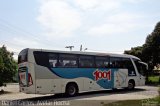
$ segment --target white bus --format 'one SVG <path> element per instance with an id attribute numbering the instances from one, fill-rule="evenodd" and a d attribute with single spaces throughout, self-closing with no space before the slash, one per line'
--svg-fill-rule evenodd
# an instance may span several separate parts
<path id="1" fill-rule="evenodd" d="M 19 53 L 18 60 L 19 82 L 21 92 L 33 94 L 50 94 L 65 93 L 70 96 L 75 96 L 76 94 L 81 92 L 96 91 L 107 89 L 123 88 L 127 88 L 131 90 L 136 86 L 140 86 L 145 85 L 145 72 L 147 69 L 147 64 L 143 62 L 138 58 L 132 55 L 103 53 L 90 52 L 70 51 L 45 50 L 39 49 L 30 49 L 28 48 L 23 50 Z"/>

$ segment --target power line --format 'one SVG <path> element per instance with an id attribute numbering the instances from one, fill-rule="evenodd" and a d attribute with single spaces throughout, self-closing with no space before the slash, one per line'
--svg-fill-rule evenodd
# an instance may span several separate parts
<path id="1" fill-rule="evenodd" d="M 15 34 L 13 35 L 17 34 L 15 35 L 20 34 L 27 35 L 24 37 L 30 38 L 28 39 L 33 39 L 35 41 L 40 42 L 48 46 L 53 47 L 52 45 L 54 45 L 52 44 L 56 45 L 60 47 L 64 47 L 62 48 L 66 47 L 64 45 L 56 44 L 55 42 L 49 43 L 50 41 L 46 39 L 44 40 L 43 38 L 43 40 L 38 37 L 40 36 L 37 36 L 37 35 L 27 31 L 21 28 L 16 26 L 5 20 L 0 18 L 0 30 L 4 31 L 5 29 L 5 33 Z M 12 42 L 5 40 L 4 41 L 11 44 L 12 45 L 18 46 L 19 47 L 23 47 Z M 103 51 L 103 52 L 107 50 L 96 50 L 88 48 L 87 49 L 87 50 L 96 51 Z M 123 53 L 125 51 L 106 51 L 109 52 L 119 52 Z M 29 36 L 30 35 L 32 36 Z"/>
<path id="2" fill-rule="evenodd" d="M 53 44 L 53 42 L 50 44 L 49 42 L 51 42 L 46 39 L 45 40 L 45 41 L 39 38 L 39 36 L 37 36 L 34 34 L 25 30 L 14 25 L 8 22 L 3 19 L 0 19 L 1 23 L 0 25 L 2 25 L 3 30 L 4 28 L 4 27 L 8 29 L 10 29 L 5 32 L 11 31 L 9 32 L 13 34 L 14 33 L 19 33 L 17 34 L 22 33 L 25 35 L 26 35 L 25 37 L 32 38 L 36 41 L 39 42 L 44 42 L 42 43 L 48 46 L 50 46 L 53 47 L 50 45 L 52 44 L 56 45 L 60 47 L 62 47 L 62 45 L 57 44 L 54 42 Z M 28 35 L 32 35 L 30 36 L 28 36 Z"/>

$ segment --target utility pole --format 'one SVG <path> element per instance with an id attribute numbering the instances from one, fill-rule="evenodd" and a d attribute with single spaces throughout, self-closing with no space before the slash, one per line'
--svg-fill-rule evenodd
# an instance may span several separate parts
<path id="1" fill-rule="evenodd" d="M 82 44 L 80 47 L 80 51 L 82 51 Z"/>
<path id="2" fill-rule="evenodd" d="M 88 50 L 88 48 L 85 48 L 84 51 Z"/>
<path id="3" fill-rule="evenodd" d="M 80 51 L 84 50 L 83 49 L 82 44 L 80 47 Z M 88 48 L 85 48 L 84 51 L 88 50 Z"/>
<path id="4" fill-rule="evenodd" d="M 69 48 L 71 52 L 73 50 L 71 49 L 75 47 L 73 46 L 67 46 L 64 48 Z"/>

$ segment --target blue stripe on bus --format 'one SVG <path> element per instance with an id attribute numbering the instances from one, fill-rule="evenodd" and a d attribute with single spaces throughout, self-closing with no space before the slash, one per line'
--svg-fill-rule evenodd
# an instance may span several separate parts
<path id="1" fill-rule="evenodd" d="M 96 81 L 95 78 L 96 77 L 92 74 L 97 70 L 100 70 L 102 72 L 106 71 L 111 70 L 111 80 L 105 79 L 101 79 L 97 80 L 97 84 L 104 88 L 105 89 L 113 88 L 114 86 L 114 72 L 119 70 L 117 69 L 113 69 L 99 68 L 101 69 L 93 68 L 51 68 L 51 71 L 60 77 L 68 79 L 72 79 L 81 77 L 88 78 L 92 79 L 92 80 Z"/>

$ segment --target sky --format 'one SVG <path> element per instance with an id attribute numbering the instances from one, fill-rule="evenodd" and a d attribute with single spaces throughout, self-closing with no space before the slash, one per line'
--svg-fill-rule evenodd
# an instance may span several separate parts
<path id="1" fill-rule="evenodd" d="M 143 45 L 148 34 L 152 32 L 156 24 L 156 23 L 160 21 L 160 0 L 0 0 L 0 46 L 5 45 L 9 51 L 11 51 L 15 53 L 14 57 L 17 58 L 18 53 L 25 48 L 37 48 L 41 49 L 62 50 L 70 50 L 64 47 L 72 45 L 74 46 L 73 50 L 78 52 L 82 44 L 83 50 L 88 47 L 87 51 L 119 53 L 123 53 L 124 50 L 128 50 L 134 47 Z"/>

